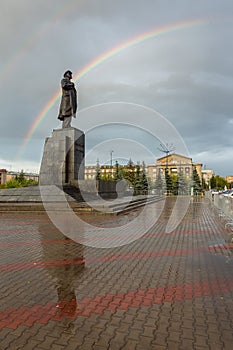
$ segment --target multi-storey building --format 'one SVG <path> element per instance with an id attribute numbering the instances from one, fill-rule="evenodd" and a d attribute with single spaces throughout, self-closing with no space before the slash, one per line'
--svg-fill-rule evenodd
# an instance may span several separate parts
<path id="1" fill-rule="evenodd" d="M 107 178 L 112 178 L 114 175 L 116 170 L 115 166 L 105 165 L 99 167 L 100 173 L 101 176 Z M 85 168 L 85 180 L 95 180 L 96 176 L 97 168 L 97 166 L 91 165 L 86 165 Z"/>
<path id="2" fill-rule="evenodd" d="M 199 177 L 202 182 L 202 164 L 200 163 L 193 163 L 192 158 L 184 156 L 175 153 L 164 157 L 158 158 L 155 164 L 149 165 L 147 167 L 147 173 L 149 178 L 154 182 L 159 172 L 164 175 L 165 173 L 165 169 L 168 169 L 168 173 L 171 175 L 173 174 L 178 175 L 181 171 L 186 178 L 187 176 L 187 179 L 192 179 L 193 167 L 195 167 L 199 176 Z"/>
<path id="3" fill-rule="evenodd" d="M 20 175 L 20 172 L 10 171 L 5 170 L 7 169 L 0 169 L 0 184 L 5 184 L 9 181 L 16 178 L 16 177 Z M 24 178 L 27 180 L 33 180 L 38 182 L 39 180 L 39 175 L 35 173 L 24 173 Z"/>
<path id="4" fill-rule="evenodd" d="M 229 175 L 225 177 L 227 178 L 226 179 L 227 183 L 233 183 L 233 175 Z"/>
<path id="5" fill-rule="evenodd" d="M 203 169 L 202 172 L 202 179 L 210 189 L 210 180 L 214 175 L 214 171 L 209 169 L 207 170 L 208 169 Z"/>
<path id="6" fill-rule="evenodd" d="M 192 178 L 193 171 L 193 167 L 195 167 L 199 176 L 201 182 L 202 180 L 202 163 L 193 163 L 192 158 L 180 155 L 175 153 L 170 155 L 162 157 L 157 159 L 155 164 L 152 164 L 144 167 L 145 172 L 148 178 L 153 182 L 155 181 L 157 176 L 159 172 L 164 175 L 165 173 L 165 169 L 167 168 L 170 175 L 173 174 L 178 175 L 181 171 L 188 180 Z M 100 173 L 102 177 L 109 178 L 113 178 L 116 171 L 116 166 L 106 165 L 102 165 L 104 166 L 100 166 Z M 92 179 L 94 180 L 96 176 L 96 166 L 90 165 L 85 167 L 85 179 L 91 180 Z M 126 171 L 131 171 L 136 172 L 136 166 L 132 162 L 131 166 L 127 165 L 122 166 L 118 165 Z M 142 169 L 143 165 L 140 165 L 141 170 Z"/>
<path id="7" fill-rule="evenodd" d="M 31 173 L 28 172 L 24 173 L 23 173 L 25 180 L 30 180 L 37 181 L 38 183 L 39 179 L 39 175 L 35 173 Z M 7 173 L 7 181 L 10 181 L 8 180 L 14 179 L 20 175 L 20 172 L 10 171 L 8 172 Z"/>
<path id="8" fill-rule="evenodd" d="M 95 180 L 96 176 L 96 166 L 92 165 L 86 165 L 84 171 L 84 176 L 85 180 Z"/>
<path id="9" fill-rule="evenodd" d="M 103 166 L 99 166 L 100 174 L 102 178 L 109 179 L 114 178 L 116 171 L 117 168 L 116 165 L 101 165 Z M 97 166 L 91 165 L 86 165 L 85 168 L 85 179 L 88 180 L 94 180 L 96 177 L 96 172 Z M 118 166 L 126 172 L 136 172 L 137 167 L 135 164 L 131 163 L 131 165 L 120 165 Z M 141 170 L 144 168 L 146 173 L 147 173 L 147 168 L 146 166 L 145 168 L 143 164 L 140 164 L 140 168 Z"/>

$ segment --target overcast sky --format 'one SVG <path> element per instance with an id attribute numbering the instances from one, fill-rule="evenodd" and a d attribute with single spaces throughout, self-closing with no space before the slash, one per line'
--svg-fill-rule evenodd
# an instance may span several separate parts
<path id="1" fill-rule="evenodd" d="M 95 164 L 97 158 L 103 163 L 109 162 L 111 151 L 114 160 L 121 159 L 127 161 L 130 157 L 135 162 L 144 160 L 149 165 L 163 155 L 158 149 L 161 142 L 173 145 L 177 153 L 183 152 L 179 145 L 182 140 L 194 162 L 201 162 L 206 169 L 213 169 L 215 173 L 222 176 L 233 175 L 233 43 L 233 0 L 71 0 L 20 0 L 0 0 L 1 7 L 0 16 L 0 77 L 1 124 L 0 133 L 0 167 L 10 170 L 39 171 L 44 142 L 45 138 L 51 135 L 52 130 L 61 127 L 57 117 L 60 101 L 58 100 L 36 129 L 32 137 L 23 150 L 21 146 L 29 129 L 46 104 L 60 87 L 60 81 L 65 70 L 70 69 L 75 74 L 103 54 L 120 45 L 150 31 L 166 27 L 172 29 L 120 51 L 91 70 L 76 82 L 79 95 L 79 112 L 72 125 L 86 132 L 86 144 L 87 162 Z M 179 29 L 172 30 L 177 24 L 194 22 Z M 166 134 L 163 128 L 167 126 L 170 131 Z M 121 102 L 119 109 L 114 102 Z M 170 132 L 174 128 L 174 137 Z M 181 137 L 178 143 L 177 133 Z M 158 112 L 161 117 L 156 119 Z"/>

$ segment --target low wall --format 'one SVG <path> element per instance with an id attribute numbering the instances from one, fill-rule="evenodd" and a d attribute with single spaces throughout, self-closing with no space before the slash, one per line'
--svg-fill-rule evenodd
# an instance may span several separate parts
<path id="1" fill-rule="evenodd" d="M 119 181 L 103 180 L 93 181 L 95 180 L 80 180 L 75 183 L 75 186 L 79 188 L 81 192 L 94 195 L 97 195 L 97 193 L 103 198 L 112 198 L 110 199 L 128 196 L 132 196 L 133 195 L 133 191 L 132 190 L 128 190 L 128 185 L 127 181 L 123 180 Z"/>

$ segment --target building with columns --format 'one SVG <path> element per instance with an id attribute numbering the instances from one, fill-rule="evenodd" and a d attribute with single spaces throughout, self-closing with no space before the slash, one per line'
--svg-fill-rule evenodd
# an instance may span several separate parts
<path id="1" fill-rule="evenodd" d="M 173 175 L 178 175 L 181 171 L 187 179 L 192 179 L 192 175 L 193 167 L 195 167 L 199 176 L 199 177 L 202 182 L 202 164 L 200 163 L 193 163 L 192 158 L 181 155 L 174 153 L 169 155 L 157 159 L 155 164 L 149 165 L 147 167 L 147 173 L 149 178 L 154 182 L 159 172 L 164 175 L 165 173 L 165 169 L 167 168 L 170 175 L 175 174 Z"/>

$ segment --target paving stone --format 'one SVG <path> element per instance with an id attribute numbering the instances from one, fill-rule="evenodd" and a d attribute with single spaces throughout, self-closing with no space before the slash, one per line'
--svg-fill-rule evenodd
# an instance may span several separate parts
<path id="1" fill-rule="evenodd" d="M 129 350 L 136 350 L 137 348 L 138 341 L 130 340 L 126 341 L 126 342 L 122 348 L 122 349 Z"/>
<path id="2" fill-rule="evenodd" d="M 194 347 L 193 348 L 194 344 L 193 341 L 190 339 L 181 338 L 181 344 L 180 348 L 183 349 L 187 350 L 188 349 L 193 349 Z"/>
<path id="3" fill-rule="evenodd" d="M 180 342 L 173 341 L 167 340 L 167 349 L 180 350 L 180 344 L 181 346 Z"/>
<path id="4" fill-rule="evenodd" d="M 183 220 L 173 232 L 165 233 L 166 223 L 174 203 L 174 198 L 168 198 L 162 213 L 153 227 L 140 238 L 129 244 L 107 249 L 98 249 L 75 242 L 63 235 L 51 222 L 46 214 L 33 212 L 0 213 L 0 276 L 1 280 L 0 337 L 1 350 L 33 349 L 37 350 L 116 349 L 154 350 L 165 349 L 193 350 L 204 349 L 223 350 L 232 348 L 233 338 L 232 334 L 233 308 L 232 248 L 223 243 L 226 232 L 225 225 L 213 211 L 206 199 L 194 198 Z M 139 212 L 134 211 L 122 216 L 97 216 L 92 213 L 81 216 L 91 225 L 105 227 L 118 227 L 120 234 L 125 224 L 135 218 Z"/>
<path id="5" fill-rule="evenodd" d="M 163 346 L 167 344 L 166 338 L 167 340 L 167 334 L 156 332 L 154 339 L 152 343 L 158 344 L 159 345 L 163 345 Z"/>
<path id="6" fill-rule="evenodd" d="M 206 347 L 208 343 L 208 336 L 204 336 L 198 335 L 195 337 L 194 345 L 195 343 L 195 346 Z"/>

